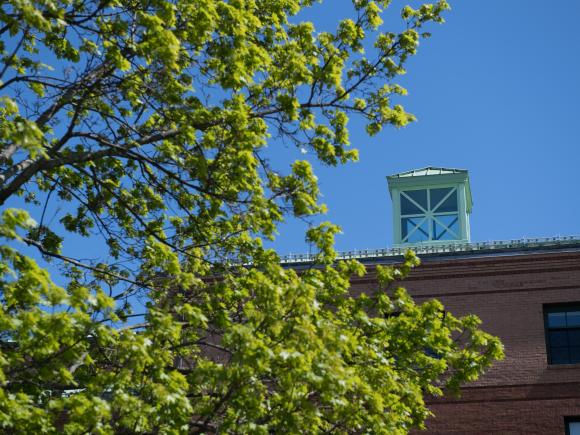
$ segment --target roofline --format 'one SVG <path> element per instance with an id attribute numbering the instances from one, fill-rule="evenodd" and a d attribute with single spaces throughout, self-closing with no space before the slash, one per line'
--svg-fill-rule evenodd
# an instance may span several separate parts
<path id="1" fill-rule="evenodd" d="M 542 252 L 560 252 L 565 251 L 580 252 L 580 236 L 559 236 L 555 237 L 513 239 L 509 240 L 462 243 L 452 243 L 445 245 L 429 246 L 429 245 L 368 250 L 357 250 L 340 252 L 337 257 L 337 261 L 355 259 L 364 264 L 376 264 L 400 262 L 407 250 L 411 249 L 424 260 L 440 260 L 445 259 L 454 260 L 464 258 L 500 256 L 527 255 Z M 290 267 L 296 267 L 309 266 L 316 263 L 316 255 L 310 254 L 289 254 L 281 258 L 281 264 Z"/>
<path id="2" fill-rule="evenodd" d="M 468 173 L 468 170 L 464 169 L 454 168 L 448 168 L 440 167 L 429 166 L 420 168 L 389 175 L 386 177 L 389 179 L 394 178 L 392 179 L 403 178 L 409 178 L 407 177 L 400 177 L 404 174 L 413 174 L 417 172 L 432 170 L 438 170 L 453 171 L 449 174 L 439 174 L 421 175 L 421 177 L 426 176 L 447 175 L 451 175 L 454 173 Z"/>

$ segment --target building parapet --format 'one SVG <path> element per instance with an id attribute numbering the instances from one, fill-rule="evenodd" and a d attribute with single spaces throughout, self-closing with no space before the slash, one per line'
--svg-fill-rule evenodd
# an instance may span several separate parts
<path id="1" fill-rule="evenodd" d="M 486 253 L 503 253 L 507 252 L 552 249 L 564 249 L 568 247 L 580 249 L 580 236 L 555 236 L 557 237 L 526 238 L 507 240 L 440 244 L 436 245 L 422 244 L 416 244 L 411 246 L 377 249 L 343 251 L 338 253 L 337 260 L 355 259 L 364 262 L 371 262 L 391 258 L 403 256 L 407 250 L 411 249 L 418 255 L 452 255 Z M 281 264 L 286 265 L 296 265 L 312 263 L 316 262 L 317 254 L 289 254 L 281 257 Z"/>

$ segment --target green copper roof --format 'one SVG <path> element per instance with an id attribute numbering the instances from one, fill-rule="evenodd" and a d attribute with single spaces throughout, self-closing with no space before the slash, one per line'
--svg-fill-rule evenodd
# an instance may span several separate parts
<path id="1" fill-rule="evenodd" d="M 435 175 L 460 174 L 467 174 L 467 170 L 461 169 L 451 168 L 433 167 L 429 166 L 424 168 L 412 170 L 388 176 L 388 178 L 418 177 L 422 176 Z"/>

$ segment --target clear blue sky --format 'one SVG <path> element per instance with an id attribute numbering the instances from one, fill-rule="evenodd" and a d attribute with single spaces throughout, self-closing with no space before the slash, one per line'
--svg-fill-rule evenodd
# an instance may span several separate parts
<path id="1" fill-rule="evenodd" d="M 455 167 L 469 170 L 474 204 L 471 220 L 471 240 L 478 241 L 561 235 L 580 235 L 580 30 L 580 0 L 490 0 L 486 1 L 450 0 L 453 9 L 446 14 L 447 23 L 430 27 L 432 38 L 422 42 L 419 52 L 407 65 L 408 74 L 399 81 L 410 93 L 402 101 L 406 109 L 418 117 L 418 121 L 403 129 L 388 128 L 372 139 L 367 136 L 360 122 L 351 122 L 351 142 L 360 152 L 360 162 L 337 168 L 315 167 L 329 213 L 321 219 L 341 224 L 344 233 L 337 237 L 337 249 L 342 250 L 384 248 L 392 245 L 391 203 L 386 183 L 385 175 L 427 166 Z M 331 30 L 339 19 L 348 17 L 350 0 L 326 0 L 300 16 L 315 22 L 318 29 Z M 280 236 L 272 245 L 280 254 L 309 252 L 304 239 L 305 223 L 289 222 L 280 228 Z M 102 246 L 73 238 L 66 243 L 65 252 L 78 252 L 79 243 L 87 257 L 96 258 Z M 386 17 L 388 21 L 400 25 L 399 12 L 405 2 L 395 0 Z M 280 156 L 307 157 L 295 151 L 281 149 Z M 281 144 L 272 144 L 270 148 L 276 153 Z"/>
<path id="2" fill-rule="evenodd" d="M 326 218 L 342 226 L 344 234 L 337 238 L 337 249 L 344 250 L 388 247 L 392 245 L 391 204 L 384 176 L 429 165 L 469 169 L 474 205 L 471 220 L 472 240 L 477 241 L 560 235 L 580 235 L 580 56 L 580 0 L 517 0 L 469 1 L 452 1 L 445 25 L 432 27 L 432 38 L 422 43 L 418 55 L 407 64 L 408 73 L 401 82 L 410 92 L 403 102 L 406 109 L 418 117 L 418 122 L 400 130 L 390 128 L 373 138 L 368 138 L 360 124 L 352 124 L 351 141 L 360 151 L 360 162 L 339 168 L 316 168 L 324 198 L 330 210 Z M 274 246 L 281 253 L 300 253 L 308 250 L 303 237 L 304 224 L 286 223 Z M 325 1 L 324 9 L 314 9 L 308 18 L 315 21 L 324 16 L 323 25 L 344 16 L 348 2 L 341 0 Z M 394 1 L 391 12 L 396 14 L 403 3 Z"/>

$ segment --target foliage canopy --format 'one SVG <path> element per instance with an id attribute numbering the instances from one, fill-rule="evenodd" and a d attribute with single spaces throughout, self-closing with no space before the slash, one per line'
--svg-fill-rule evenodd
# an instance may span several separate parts
<path id="1" fill-rule="evenodd" d="M 352 17 L 338 22 L 334 32 L 316 32 L 314 25 L 296 17 L 313 0 L 5 0 L 0 6 L 0 251 L 0 428 L 10 433 L 204 433 L 337 432 L 405 433 L 410 427 L 421 427 L 428 413 L 422 397 L 474 379 L 502 353 L 498 340 L 479 330 L 476 317 L 454 318 L 435 300 L 417 306 L 398 283 L 418 261 L 410 252 L 401 268 L 379 268 L 377 291 L 356 298 L 349 296 L 349 277 L 366 272 L 356 261 L 336 262 L 332 244 L 337 228 L 327 222 L 308 231 L 307 239 L 319 248 L 318 266 L 298 272 L 280 266 L 277 254 L 263 247 L 263 238 L 273 239 L 284 216 L 306 217 L 325 211 L 309 161 L 291 161 L 285 174 L 271 168 L 267 155 L 282 139 L 312 151 L 319 161 L 333 166 L 357 159 L 356 150 L 349 148 L 348 118 L 362 117 L 371 136 L 387 125 L 404 126 L 414 118 L 392 100 L 406 91 L 393 81 L 404 72 L 405 61 L 414 54 L 427 24 L 442 22 L 445 0 L 402 10 L 402 32 L 384 31 L 381 16 L 391 1 L 353 0 Z M 83 260 L 83 253 L 66 251 L 67 241 L 82 238 L 105 251 L 99 260 Z M 50 276 L 45 264 L 58 271 L 58 285 Z M 44 212 L 55 209 L 61 214 L 51 221 Z"/>

